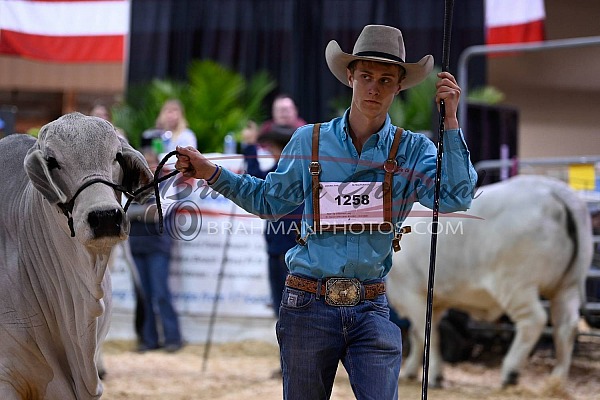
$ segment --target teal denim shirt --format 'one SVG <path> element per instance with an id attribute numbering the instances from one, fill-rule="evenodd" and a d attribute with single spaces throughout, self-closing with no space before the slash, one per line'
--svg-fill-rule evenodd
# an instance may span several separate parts
<path id="1" fill-rule="evenodd" d="M 296 209 L 301 203 L 305 203 L 301 235 L 307 237 L 307 245 L 297 245 L 286 253 L 286 261 L 290 272 L 316 278 L 333 277 L 346 277 L 364 280 L 383 278 L 391 267 L 393 233 L 376 231 L 332 232 L 310 233 L 313 225 L 313 214 L 310 167 L 312 148 L 312 125 L 305 125 L 297 130 L 284 150 L 276 170 L 262 180 L 246 174 L 240 175 L 224 169 L 216 182 L 210 186 L 244 209 L 265 219 L 276 220 Z M 347 111 L 343 116 L 321 125 L 319 149 L 319 160 L 322 168 L 320 182 L 383 181 L 384 176 L 383 163 L 387 158 L 396 130 L 388 116 L 380 131 L 370 137 L 359 155 L 347 131 Z M 393 223 L 399 229 L 415 201 L 433 209 L 434 183 L 436 164 L 436 145 L 425 135 L 404 130 L 396 157 L 398 169 L 393 178 Z M 469 153 L 461 131 L 457 129 L 445 131 L 442 164 L 441 193 L 439 207 L 441 213 L 466 210 L 470 205 L 477 179 L 477 175 L 469 159 Z"/>

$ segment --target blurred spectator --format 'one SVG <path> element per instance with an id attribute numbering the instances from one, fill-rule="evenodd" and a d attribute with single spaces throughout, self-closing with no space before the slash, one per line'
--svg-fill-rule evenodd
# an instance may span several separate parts
<path id="1" fill-rule="evenodd" d="M 108 121 L 112 123 L 112 116 L 110 112 L 108 107 L 104 104 L 100 102 L 95 102 L 89 114 L 91 116 L 99 117 Z M 125 132 L 120 128 L 115 126 L 118 135 L 127 140 Z"/>
<path id="2" fill-rule="evenodd" d="M 145 351 L 157 349 L 164 347 L 167 352 L 177 352 L 182 346 L 182 340 L 177 312 L 174 307 L 169 286 L 169 281 L 172 239 L 167 232 L 160 233 L 158 227 L 158 216 L 155 202 L 149 202 L 144 205 L 132 204 L 128 212 L 131 223 L 129 241 L 132 255 L 138 272 L 143 294 L 142 299 L 144 306 L 144 318 L 142 324 L 141 340 L 138 344 L 138 351 Z M 158 163 L 157 154 L 151 149 L 144 149 L 143 153 L 151 169 L 155 169 Z M 166 214 L 165 219 L 175 217 L 172 215 Z M 162 332 L 162 339 L 158 334 Z M 162 329 L 158 329 L 159 323 Z"/>
<path id="3" fill-rule="evenodd" d="M 306 121 L 298 116 L 298 111 L 294 101 L 288 94 L 280 94 L 274 98 L 272 105 L 272 119 L 265 122 L 261 125 L 260 133 L 263 134 L 272 130 L 274 125 L 289 127 L 295 129 L 301 126 L 306 125 Z"/>
<path id="4" fill-rule="evenodd" d="M 280 305 L 288 271 L 285 261 L 285 255 L 287 251 L 296 245 L 296 237 L 299 232 L 303 209 L 303 204 L 293 212 L 283 217 L 278 221 L 267 221 L 265 235 L 268 257 L 268 276 L 275 317 L 278 318 Z M 251 120 L 242 132 L 243 148 L 247 171 L 251 175 L 264 179 L 269 172 L 275 171 L 283 149 L 290 139 L 294 132 L 293 128 L 273 126 L 272 130 L 259 135 L 256 124 Z M 257 143 L 268 150 L 275 160 L 275 164 L 268 170 L 262 170 L 258 158 Z"/>
<path id="5" fill-rule="evenodd" d="M 197 139 L 194 133 L 188 127 L 183 104 L 177 99 L 168 99 L 163 105 L 156 121 L 156 128 L 163 131 L 162 136 L 162 150 L 154 149 L 159 153 L 167 153 L 175 150 L 178 145 L 184 147 L 188 146 L 197 147 Z"/>
<path id="6" fill-rule="evenodd" d="M 109 112 L 107 107 L 103 104 L 99 103 L 95 103 L 93 107 L 90 112 L 90 115 L 104 119 L 108 121 L 111 121 L 111 116 Z"/>

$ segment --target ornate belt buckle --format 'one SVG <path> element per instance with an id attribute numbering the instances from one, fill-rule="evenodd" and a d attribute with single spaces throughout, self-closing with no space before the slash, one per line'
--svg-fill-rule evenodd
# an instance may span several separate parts
<path id="1" fill-rule="evenodd" d="M 326 287 L 325 300 L 327 304 L 334 306 L 353 306 L 358 304 L 361 299 L 360 282 L 354 278 L 351 279 L 347 278 L 329 278 L 326 282 Z"/>

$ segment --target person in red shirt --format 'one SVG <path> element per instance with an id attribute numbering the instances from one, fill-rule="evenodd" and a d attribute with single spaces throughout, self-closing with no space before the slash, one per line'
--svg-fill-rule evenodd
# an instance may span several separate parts
<path id="1" fill-rule="evenodd" d="M 298 116 L 298 111 L 294 101 L 288 94 L 280 94 L 274 98 L 272 105 L 272 119 L 264 122 L 261 126 L 260 130 L 260 134 L 264 134 L 273 131 L 273 126 L 287 127 L 295 129 L 307 124 L 305 120 Z"/>

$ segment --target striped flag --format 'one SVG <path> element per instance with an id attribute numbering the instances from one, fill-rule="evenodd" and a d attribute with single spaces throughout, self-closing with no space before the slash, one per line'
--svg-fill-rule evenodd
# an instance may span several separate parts
<path id="1" fill-rule="evenodd" d="M 0 0 L 0 54 L 8 54 L 36 60 L 71 63 L 102 62 L 123 62 L 125 55 L 125 41 L 129 31 L 130 11 L 129 0 Z"/>
<path id="2" fill-rule="evenodd" d="M 486 44 L 504 44 L 543 41 L 545 37 L 544 32 L 545 9 L 543 0 L 485 0 L 485 7 Z"/>

